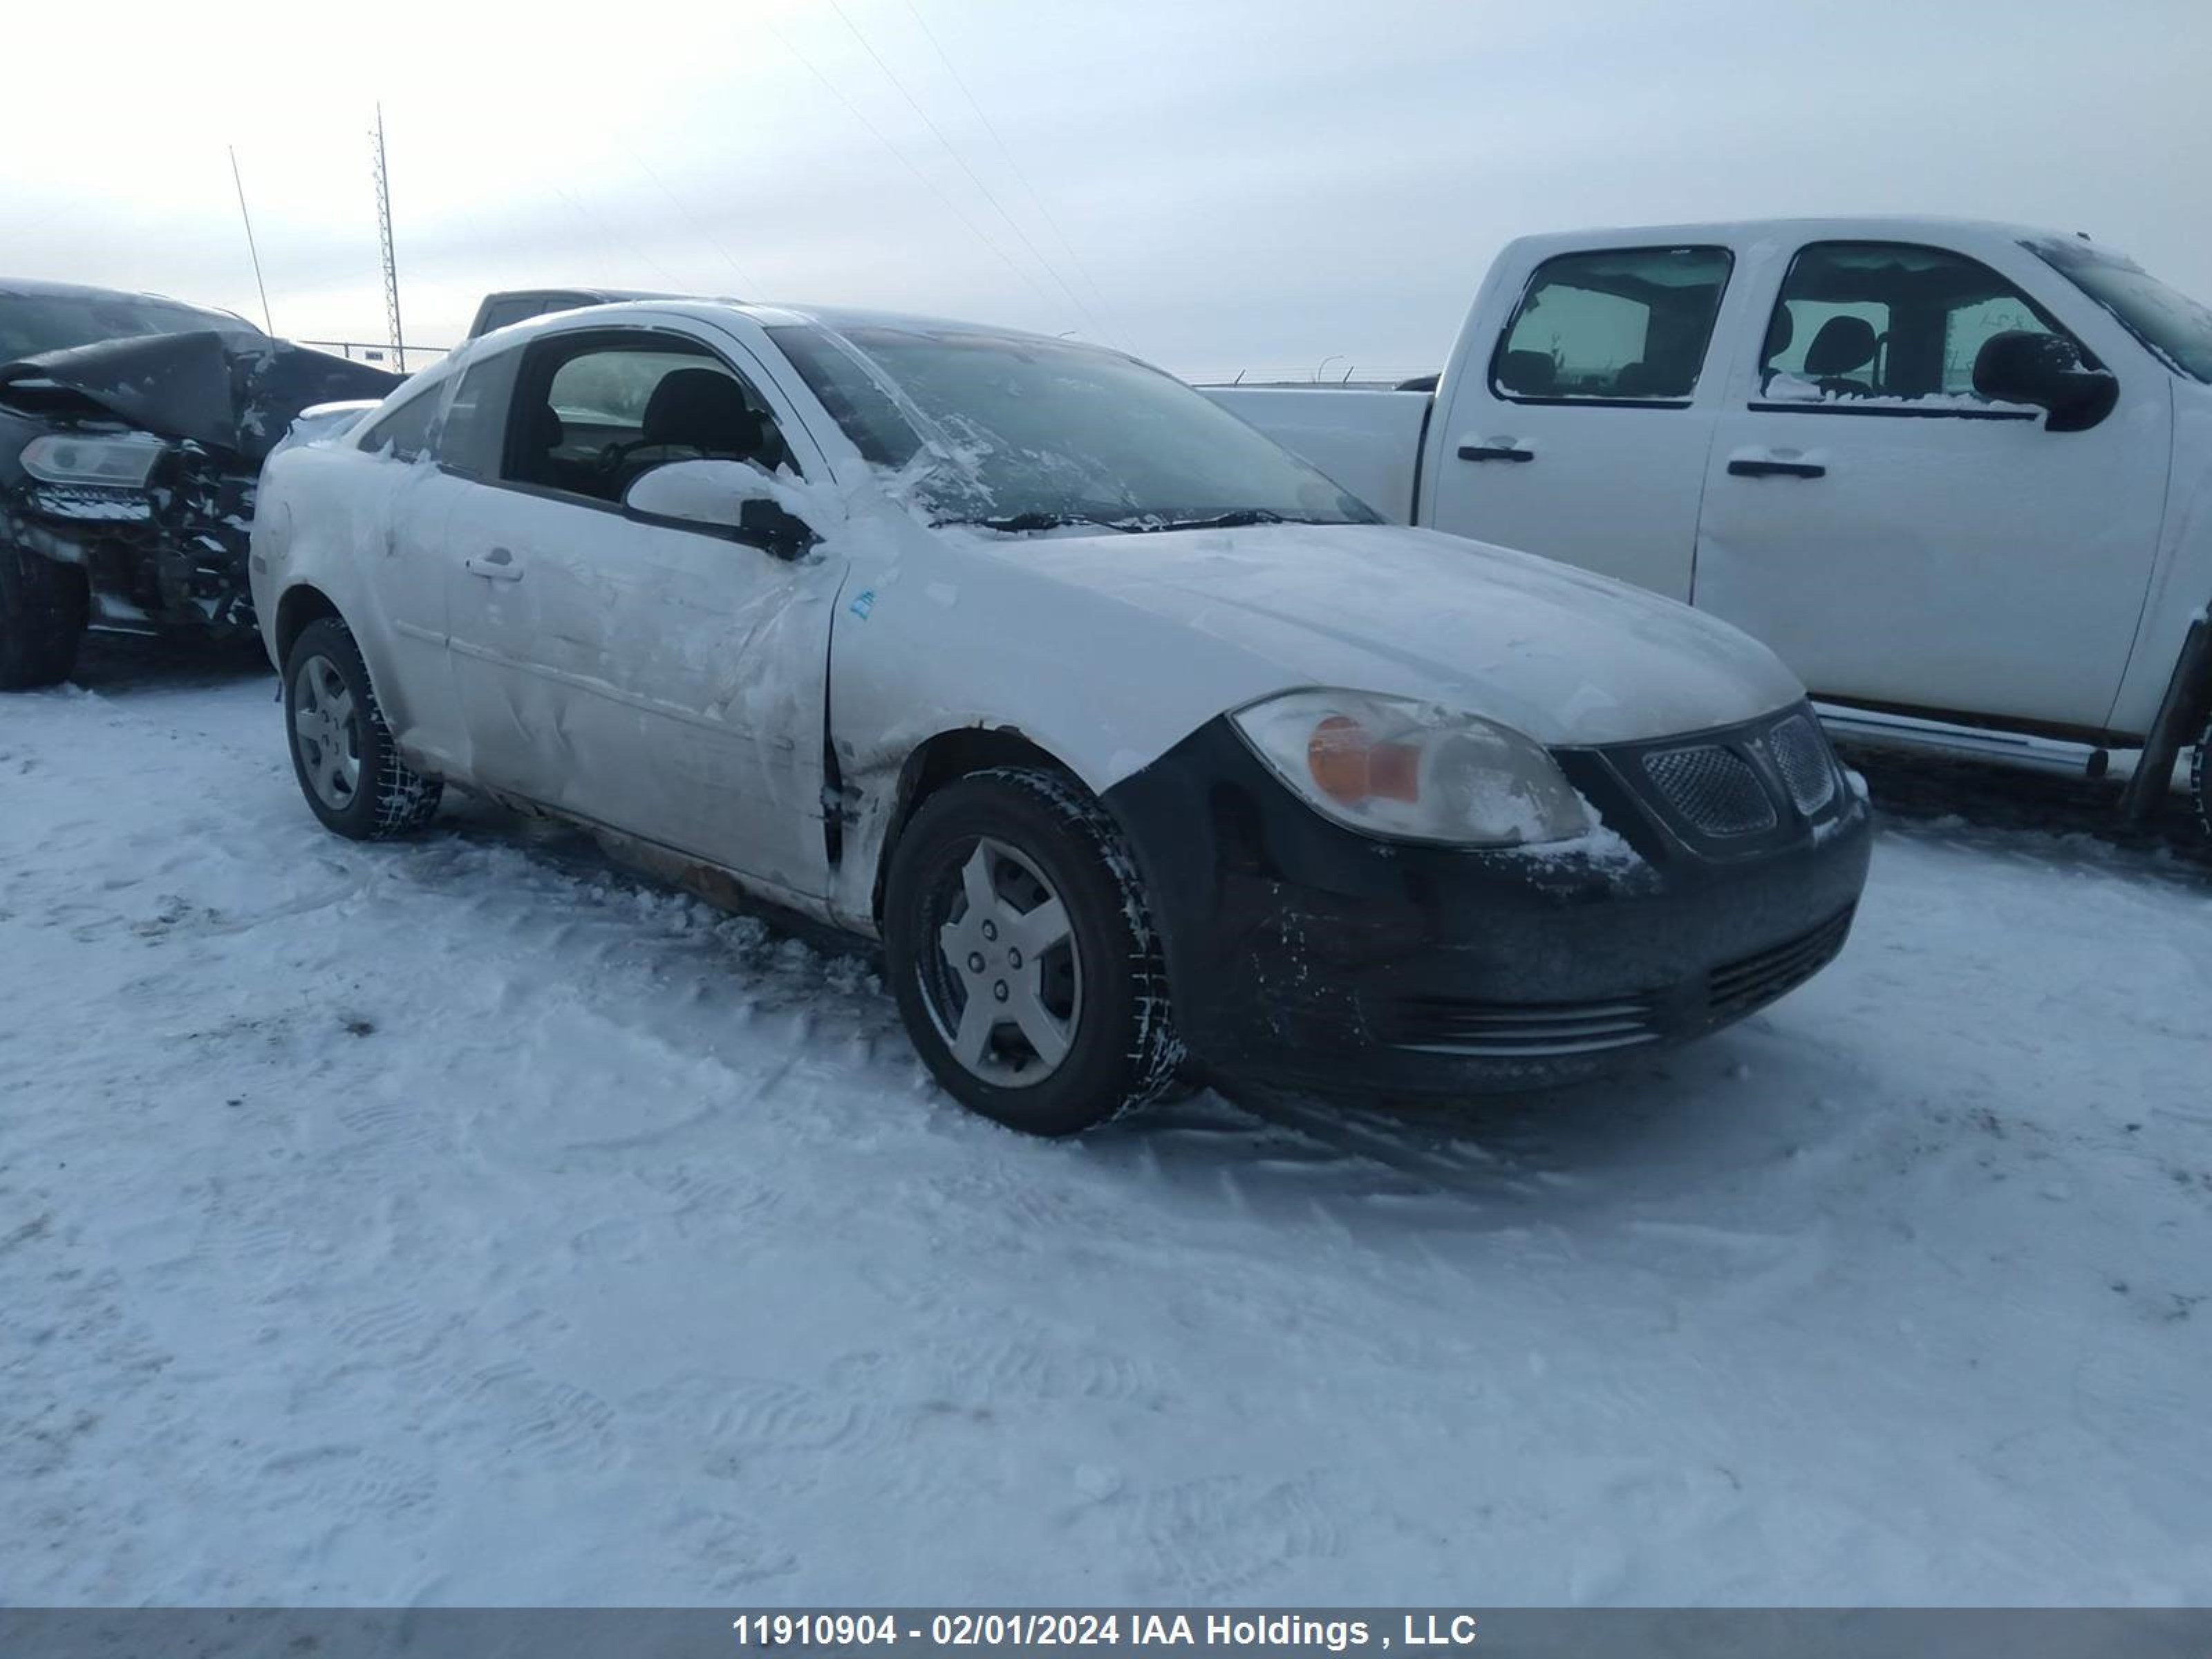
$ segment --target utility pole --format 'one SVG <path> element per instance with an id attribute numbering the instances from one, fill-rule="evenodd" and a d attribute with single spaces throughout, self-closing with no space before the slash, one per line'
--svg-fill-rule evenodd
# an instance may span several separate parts
<path id="1" fill-rule="evenodd" d="M 384 130 L 380 100 L 376 111 L 376 127 L 372 134 L 374 169 L 382 271 L 389 337 L 398 371 L 405 374 L 405 360 L 394 247 Z"/>

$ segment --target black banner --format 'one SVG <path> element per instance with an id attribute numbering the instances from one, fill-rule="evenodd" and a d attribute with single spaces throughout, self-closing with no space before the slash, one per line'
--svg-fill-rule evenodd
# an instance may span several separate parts
<path id="1" fill-rule="evenodd" d="M 1407 1655 L 1418 1659 L 1500 1655 L 1616 1659 L 2212 1659 L 2212 1610 L 1832 1609 L 1129 1609 L 1126 1608 L 731 1609 L 0 1608 L 0 1659 L 696 1659 L 775 1652 L 787 1659 L 814 1654 L 915 1659 L 1063 1653 L 1239 1656 Z"/>

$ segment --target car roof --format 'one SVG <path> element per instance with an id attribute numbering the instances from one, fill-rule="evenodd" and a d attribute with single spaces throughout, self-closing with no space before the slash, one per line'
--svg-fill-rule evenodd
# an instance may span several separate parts
<path id="1" fill-rule="evenodd" d="M 604 302 L 679 299 L 696 296 L 659 291 L 611 288 L 586 284 L 551 284 L 491 291 L 483 295 L 483 304 L 510 299 L 576 295 L 593 298 Z"/>
<path id="2" fill-rule="evenodd" d="M 1948 216 L 1877 215 L 1874 216 L 1812 216 L 1579 228 L 1529 235 L 1516 239 L 1521 245 L 1589 246 L 1595 238 L 1625 246 L 1634 241 L 1650 245 L 1714 241 L 1741 244 L 1776 232 L 1818 240 L 1915 240 L 1938 234 L 1982 242 L 2087 239 L 2085 232 L 2060 232 L 2050 228 Z"/>
<path id="3" fill-rule="evenodd" d="M 102 300 L 120 299 L 155 302 L 215 315 L 234 315 L 220 307 L 180 300 L 170 295 L 143 291 L 114 289 L 95 286 L 25 278 L 0 277 L 0 297 L 38 297 Z"/>
<path id="4" fill-rule="evenodd" d="M 813 325 L 839 333 L 872 328 L 887 328 L 915 332 L 979 334 L 1088 348 L 1126 355 L 1100 343 L 1049 335 L 1011 326 L 885 310 L 749 301 L 729 298 L 645 298 L 549 313 L 511 324 L 479 338 L 515 339 L 578 323 L 580 312 L 588 310 L 592 323 L 605 325 L 674 316 L 709 322 L 737 315 L 763 327 Z"/>

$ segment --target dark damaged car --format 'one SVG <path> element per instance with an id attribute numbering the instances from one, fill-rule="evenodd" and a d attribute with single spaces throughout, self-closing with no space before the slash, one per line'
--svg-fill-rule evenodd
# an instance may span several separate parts
<path id="1" fill-rule="evenodd" d="M 319 403 L 385 397 L 400 377 L 271 337 L 236 316 L 153 296 L 71 285 L 0 278 L 0 690 L 54 684 L 70 675 L 87 627 L 222 639 L 250 635 L 254 626 L 245 562 L 260 465 L 301 411 Z"/>

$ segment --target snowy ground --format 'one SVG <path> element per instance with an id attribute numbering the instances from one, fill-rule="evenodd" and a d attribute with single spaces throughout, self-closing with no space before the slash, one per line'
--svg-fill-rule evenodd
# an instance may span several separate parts
<path id="1" fill-rule="evenodd" d="M 2020 828 L 2008 781 L 1950 819 L 1936 774 L 1901 769 L 1858 933 L 1837 968 L 1747 1026 L 1600 1087 L 1449 1110 L 1243 1109 L 1207 1095 L 1084 1144 L 1032 1144 L 958 1114 L 929 1086 L 871 971 L 611 873 L 585 848 L 464 806 L 420 844 L 362 849 L 319 832 L 295 796 L 266 677 L 103 647 L 78 690 L 0 702 L 0 1601 L 652 1602 L 850 1601 L 2123 1603 L 2212 1599 L 2212 877 L 2156 845 L 2108 845 L 2087 805 L 2062 805 L 2069 835 Z"/>

